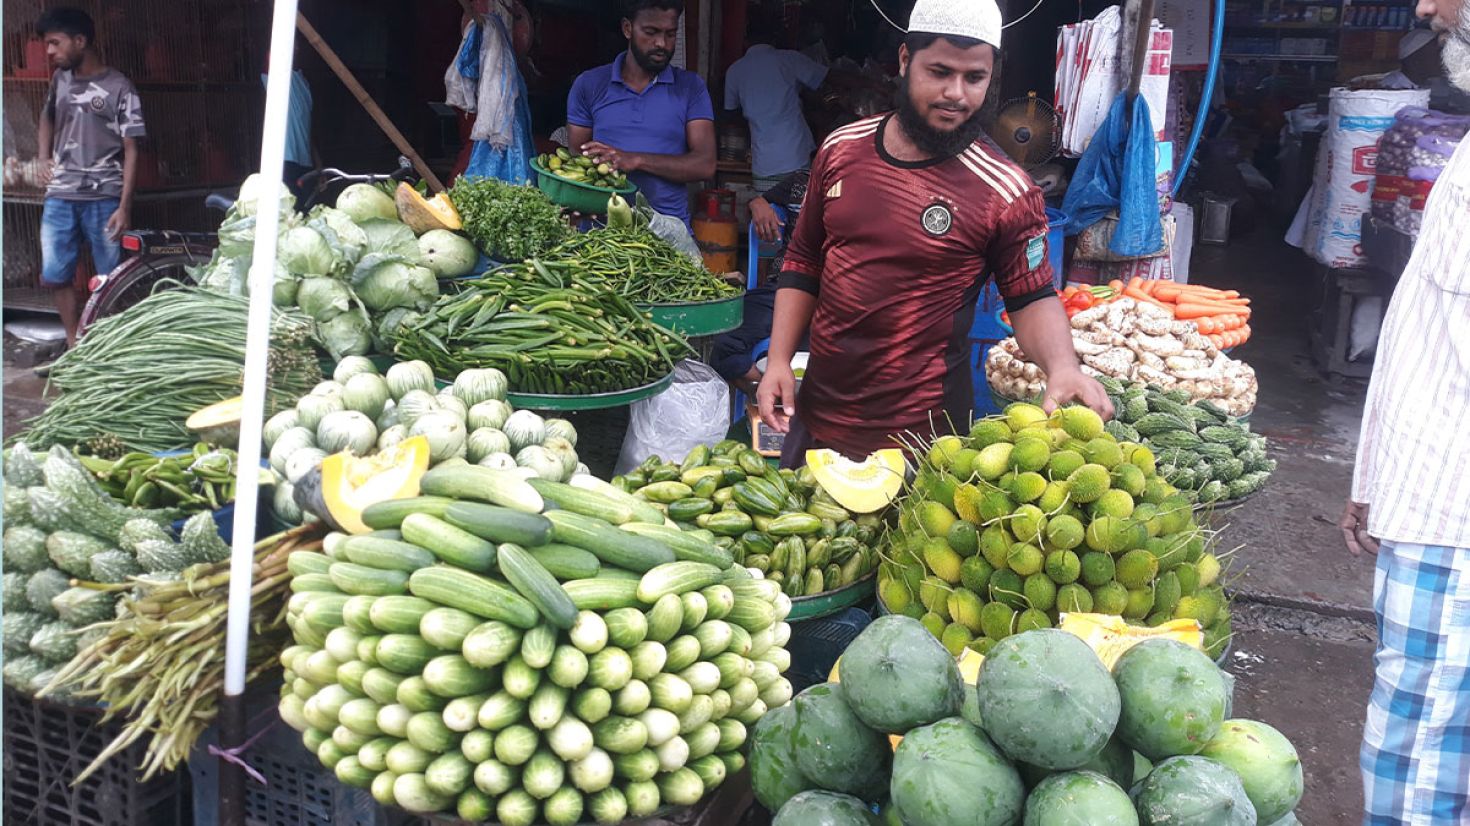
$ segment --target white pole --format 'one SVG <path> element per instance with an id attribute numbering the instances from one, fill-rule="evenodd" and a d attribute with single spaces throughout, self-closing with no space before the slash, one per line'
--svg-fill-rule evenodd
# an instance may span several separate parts
<path id="1" fill-rule="evenodd" d="M 250 297 L 242 401 L 226 647 L 225 691 L 227 695 L 243 694 L 246 671 L 258 492 L 258 479 L 266 389 L 272 296 L 279 218 L 278 206 L 283 185 L 284 146 L 289 103 L 295 33 L 296 0 L 275 0 L 261 154 L 255 236 L 249 279 Z"/>
<path id="2" fill-rule="evenodd" d="M 274 0 L 271 40 L 262 141 L 255 235 L 249 282 L 249 306 L 243 384 L 227 625 L 225 674 L 220 723 L 222 747 L 229 750 L 241 745 L 245 715 L 243 705 L 252 601 L 252 574 L 258 505 L 258 481 L 271 329 L 272 291 L 276 260 L 280 197 L 283 186 L 284 151 L 291 83 L 297 9 L 297 0 Z M 243 823 L 243 774 L 238 766 L 220 760 L 220 803 L 222 824 Z"/>

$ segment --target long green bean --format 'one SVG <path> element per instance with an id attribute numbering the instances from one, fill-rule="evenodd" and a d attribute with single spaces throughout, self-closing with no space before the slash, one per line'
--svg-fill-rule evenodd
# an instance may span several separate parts
<path id="1" fill-rule="evenodd" d="M 398 330 L 395 352 L 400 358 L 424 360 L 441 376 L 452 376 L 469 368 L 494 367 L 505 372 L 516 392 L 581 395 L 630 389 L 659 380 L 671 372 L 676 361 L 692 351 L 684 338 L 653 323 L 626 298 L 611 291 L 604 279 L 586 275 L 572 262 L 534 260 L 493 270 L 480 278 L 464 282 L 459 294 L 442 296 L 434 308 L 416 325 Z"/>
<path id="2" fill-rule="evenodd" d="M 239 394 L 244 362 L 248 299 L 201 290 L 181 289 L 157 292 L 127 310 L 100 322 L 52 367 L 47 388 L 61 391 L 42 414 L 27 422 L 23 435 L 29 446 L 44 447 L 57 443 L 80 446 L 90 454 L 115 457 L 131 451 L 150 453 L 192 447 L 196 442 L 183 423 L 197 409 Z M 321 380 L 320 366 L 310 343 L 311 321 L 303 316 L 276 311 L 273 317 L 271 349 L 268 356 L 268 410 L 289 406 Z"/>
<path id="3" fill-rule="evenodd" d="M 708 301 L 732 297 L 740 293 L 739 289 L 677 250 L 672 245 L 645 229 L 608 227 L 572 236 L 547 254 L 547 259 L 574 264 L 588 281 L 601 281 L 604 287 L 636 303 L 657 304 Z"/>

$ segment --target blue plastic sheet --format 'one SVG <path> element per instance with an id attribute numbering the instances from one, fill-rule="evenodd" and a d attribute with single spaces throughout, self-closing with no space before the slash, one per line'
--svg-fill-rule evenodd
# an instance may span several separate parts
<path id="1" fill-rule="evenodd" d="M 1074 236 L 1116 210 L 1119 220 L 1109 243 L 1110 250 L 1119 256 L 1142 257 L 1158 253 L 1164 245 L 1155 174 L 1156 144 L 1148 107 L 1141 95 L 1137 98 L 1130 118 L 1125 94 L 1118 94 L 1106 119 L 1082 156 L 1064 199 L 1062 209 L 1069 217 L 1066 234 Z"/>
<path id="2" fill-rule="evenodd" d="M 535 155 L 527 88 L 523 78 L 512 60 L 507 60 L 496 82 L 507 83 L 513 75 L 518 90 L 510 145 L 498 150 L 486 141 L 474 141 L 468 165 L 463 174 L 472 177 L 489 177 L 515 184 L 524 184 L 533 180 L 530 160 Z M 471 24 L 472 32 L 463 45 L 458 58 L 459 72 L 468 79 L 479 80 L 481 76 L 480 58 L 482 29 L 477 25 Z M 496 15 L 488 15 L 487 20 L 493 21 L 497 31 L 490 36 L 501 36 L 509 44 L 509 35 Z"/>

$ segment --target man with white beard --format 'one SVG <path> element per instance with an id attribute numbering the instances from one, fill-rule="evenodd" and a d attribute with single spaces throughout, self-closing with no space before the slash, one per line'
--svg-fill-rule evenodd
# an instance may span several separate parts
<path id="1" fill-rule="evenodd" d="M 1470 823 L 1470 430 L 1464 422 L 1470 408 L 1470 222 L 1470 140 L 1463 141 L 1433 187 L 1413 254 L 1396 288 L 1385 317 L 1363 418 L 1351 499 L 1339 524 L 1352 553 L 1377 553 L 1374 598 L 1379 640 L 1375 660 L 1375 684 L 1368 708 L 1360 758 L 1365 793 L 1364 824 L 1439 826 Z M 1450 83 L 1470 91 L 1470 0 L 1418 0 L 1417 15 L 1429 19 L 1442 39 L 1442 57 Z"/>

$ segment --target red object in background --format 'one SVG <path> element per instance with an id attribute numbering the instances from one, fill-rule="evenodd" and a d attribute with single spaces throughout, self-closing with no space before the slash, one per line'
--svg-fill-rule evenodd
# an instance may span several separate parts
<path id="1" fill-rule="evenodd" d="M 747 25 L 747 3 L 726 3 L 723 8 L 723 17 L 721 24 L 720 64 L 722 73 L 728 70 L 731 64 L 743 56 L 745 48 L 745 36 Z M 694 32 L 690 31 L 686 33 L 690 43 L 694 42 Z"/>
<path id="2" fill-rule="evenodd" d="M 44 42 L 38 39 L 31 39 L 26 41 L 23 51 L 23 64 L 15 69 L 14 77 L 23 78 L 46 78 L 51 76 L 51 66 L 46 54 L 46 48 Z"/>

